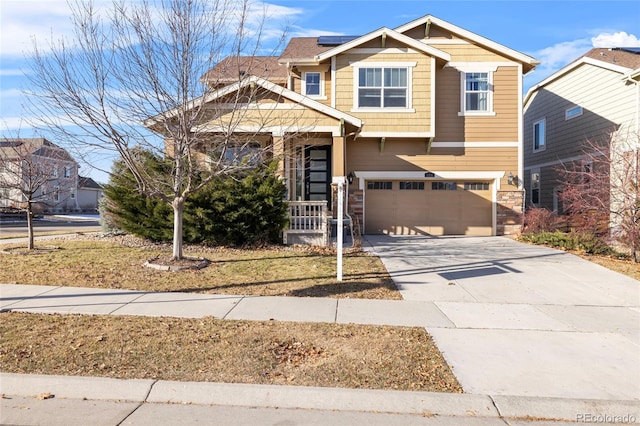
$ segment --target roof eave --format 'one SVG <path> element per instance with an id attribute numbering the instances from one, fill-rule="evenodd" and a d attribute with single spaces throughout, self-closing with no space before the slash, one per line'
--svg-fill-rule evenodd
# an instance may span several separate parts
<path id="1" fill-rule="evenodd" d="M 371 32 L 349 42 L 343 44 L 320 54 L 315 57 L 318 62 L 322 61 L 375 39 L 385 34 L 398 41 L 423 52 L 439 58 L 446 61 L 450 61 L 452 57 L 448 53 L 406 36 L 392 29 L 385 27 Z"/>
<path id="2" fill-rule="evenodd" d="M 530 66 L 531 70 L 541 63 L 534 58 L 486 38 L 436 17 L 432 15 L 427 15 L 393 29 L 401 34 L 402 33 L 417 26 L 425 24 L 429 21 L 434 24 L 449 31 L 457 34 L 463 37 L 490 48 Z"/>

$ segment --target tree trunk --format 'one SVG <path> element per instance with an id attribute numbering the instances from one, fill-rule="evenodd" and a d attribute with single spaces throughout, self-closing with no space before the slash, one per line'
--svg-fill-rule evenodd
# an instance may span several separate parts
<path id="1" fill-rule="evenodd" d="M 28 238 L 28 249 L 30 250 L 34 250 L 35 246 L 34 245 L 34 241 L 33 218 L 33 214 L 32 207 L 31 203 L 27 202 L 27 210 L 26 214 L 27 218 Z"/>
<path id="2" fill-rule="evenodd" d="M 175 260 L 182 259 L 183 257 L 182 236 L 183 238 L 183 221 L 184 201 L 180 198 L 174 200 L 172 204 L 174 215 L 173 240 L 173 248 L 172 259 Z"/>

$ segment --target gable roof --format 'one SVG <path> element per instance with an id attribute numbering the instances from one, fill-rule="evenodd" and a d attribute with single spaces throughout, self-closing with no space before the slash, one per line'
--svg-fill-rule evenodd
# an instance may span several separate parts
<path id="1" fill-rule="evenodd" d="M 482 45 L 520 62 L 525 66 L 523 70 L 525 73 L 536 67 L 540 62 L 532 57 L 512 49 L 486 38 L 436 17 L 432 15 L 427 15 L 395 28 L 396 32 L 403 33 L 422 25 L 433 24 L 472 42 L 476 44 Z"/>
<path id="2" fill-rule="evenodd" d="M 86 177 L 78 176 L 78 188 L 81 189 L 102 189 L 101 185 L 96 182 L 91 178 L 90 177 Z"/>
<path id="3" fill-rule="evenodd" d="M 524 99 L 525 106 L 529 103 L 532 97 L 539 89 L 573 71 L 575 69 L 581 66 L 586 65 L 596 66 L 602 68 L 624 75 L 632 75 L 633 71 L 640 68 L 640 54 L 627 51 L 617 48 L 593 48 L 583 55 L 549 76 L 529 89 Z"/>
<path id="4" fill-rule="evenodd" d="M 265 79 L 282 83 L 286 83 L 288 75 L 287 68 L 279 64 L 277 56 L 229 56 L 224 59 L 213 68 L 205 73 L 199 80 L 206 83 L 223 84 L 228 84 L 236 82 L 245 76 L 252 75 Z"/>
<path id="5" fill-rule="evenodd" d="M 296 63 L 296 64 L 307 63 L 316 64 L 315 57 L 333 48 L 335 46 L 330 46 L 320 45 L 318 42 L 318 37 L 296 37 L 291 39 L 278 59 L 279 64 Z"/>
<path id="6" fill-rule="evenodd" d="M 7 159 L 22 157 L 27 155 L 31 155 L 52 158 L 63 161 L 76 162 L 74 158 L 63 148 L 51 142 L 44 138 L 19 138 L 17 139 L 6 139 L 0 140 L 0 155 Z"/>
<path id="7" fill-rule="evenodd" d="M 452 60 L 450 54 L 414 39 L 389 28 L 383 27 L 379 29 L 323 52 L 314 57 L 319 62 L 339 54 L 382 36 L 386 36 L 417 50 L 443 60 L 448 61 Z"/>
<path id="8" fill-rule="evenodd" d="M 349 114 L 343 112 L 314 100 L 262 78 L 252 75 L 235 83 L 213 91 L 193 100 L 189 104 L 189 108 L 208 103 L 241 89 L 248 87 L 253 84 L 299 104 L 339 120 L 343 120 L 359 128 L 363 125 L 362 120 Z M 149 118 L 143 122 L 146 127 L 150 128 L 155 124 L 176 115 L 178 110 L 174 109 Z"/>

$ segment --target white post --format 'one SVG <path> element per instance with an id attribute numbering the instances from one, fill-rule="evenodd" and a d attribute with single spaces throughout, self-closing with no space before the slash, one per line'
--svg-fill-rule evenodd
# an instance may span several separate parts
<path id="1" fill-rule="evenodd" d="M 342 282 L 343 246 L 343 233 L 344 211 L 344 193 L 345 177 L 333 177 L 333 183 L 337 185 L 337 281 Z"/>

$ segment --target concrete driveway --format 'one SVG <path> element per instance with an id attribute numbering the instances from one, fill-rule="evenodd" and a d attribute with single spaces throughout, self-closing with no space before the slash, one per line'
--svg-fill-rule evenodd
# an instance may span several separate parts
<path id="1" fill-rule="evenodd" d="M 519 243 L 504 237 L 417 237 L 366 236 L 370 249 L 379 255 L 406 300 L 430 302 L 453 322 L 455 328 L 427 327 L 467 393 L 640 401 L 640 282 L 561 251 Z"/>

